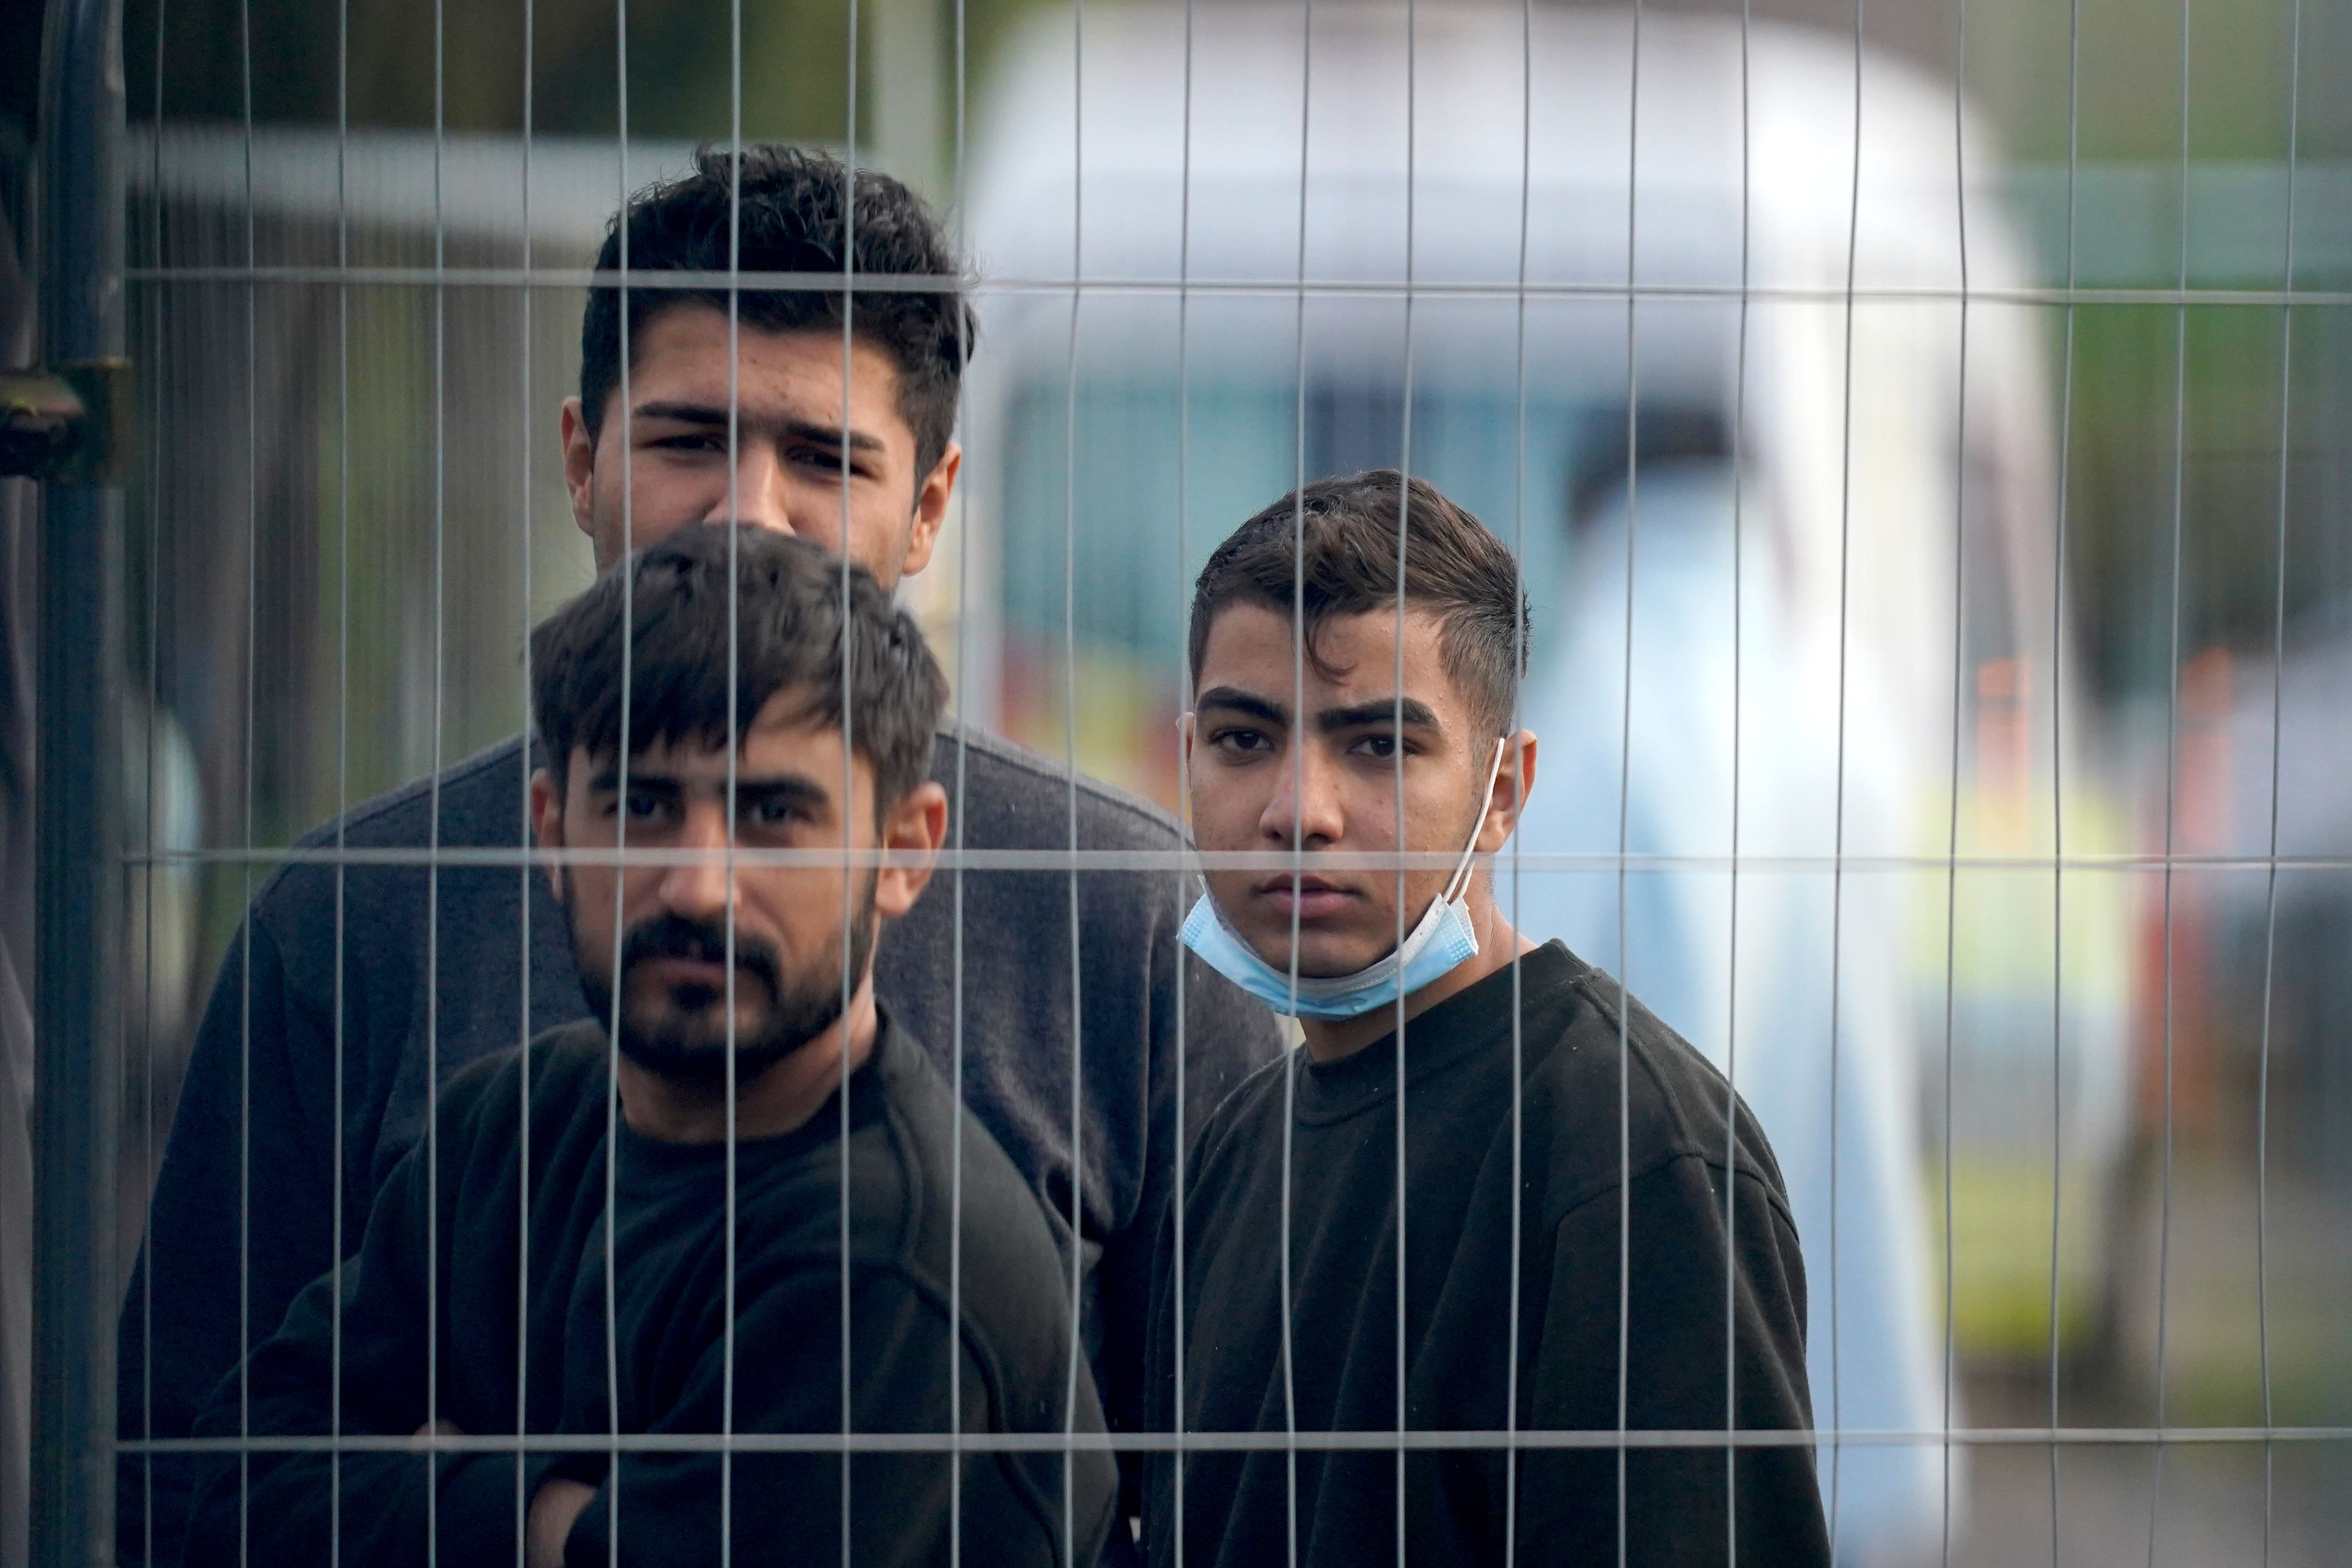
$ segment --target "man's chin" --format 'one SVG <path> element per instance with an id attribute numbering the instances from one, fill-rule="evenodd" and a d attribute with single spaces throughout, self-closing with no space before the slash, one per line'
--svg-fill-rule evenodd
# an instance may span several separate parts
<path id="1" fill-rule="evenodd" d="M 698 1029 L 678 1030 L 625 1023 L 617 1042 L 622 1054 L 642 1068 L 666 1080 L 724 1089 L 731 1059 L 738 1085 L 756 1078 L 806 1046 L 807 1038 L 782 1039 L 770 1036 L 738 1036 L 731 1047 L 724 1036 Z"/>
<path id="2" fill-rule="evenodd" d="M 1299 944 L 1297 973 L 1301 980 L 1339 979 L 1357 973 L 1377 962 L 1393 944 L 1392 938 L 1388 943 L 1323 942 L 1307 935 Z M 1292 956 L 1286 929 L 1273 940 L 1252 942 L 1253 950 L 1274 971 L 1286 974 L 1291 973 Z M 1358 948 L 1363 949 L 1362 957 L 1355 954 Z"/>

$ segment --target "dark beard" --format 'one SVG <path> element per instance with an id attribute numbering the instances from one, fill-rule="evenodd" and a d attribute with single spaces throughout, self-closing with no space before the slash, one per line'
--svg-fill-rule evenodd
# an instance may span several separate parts
<path id="1" fill-rule="evenodd" d="M 645 1018 L 625 1002 L 615 1018 L 611 971 L 607 966 L 581 964 L 580 978 L 592 1016 L 616 1032 L 616 1047 L 628 1058 L 657 1078 L 723 1094 L 729 1068 L 727 997 L 723 987 L 679 986 L 656 997 L 661 1017 Z M 803 1047 L 839 1020 L 844 1008 L 844 941 L 837 927 L 826 947 L 802 973 L 788 978 L 772 946 L 737 931 L 734 949 L 736 998 L 740 1004 L 753 985 L 765 989 L 770 1003 L 756 1026 L 736 1029 L 732 1057 L 739 1088 Z M 621 955 L 622 997 L 630 998 L 632 972 L 643 962 L 666 956 L 724 963 L 727 934 L 724 926 L 666 914 L 628 931 Z M 870 875 L 849 930 L 847 974 L 853 991 L 865 976 L 874 940 L 874 877 Z"/>

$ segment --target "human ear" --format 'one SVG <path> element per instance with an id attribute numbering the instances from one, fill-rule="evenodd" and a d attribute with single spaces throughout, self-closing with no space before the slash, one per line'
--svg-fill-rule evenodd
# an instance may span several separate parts
<path id="1" fill-rule="evenodd" d="M 884 919 L 896 920 L 910 910 L 929 881 L 948 827 L 948 800 L 945 790 L 935 781 L 926 780 L 892 806 L 881 825 L 880 844 L 885 858 L 877 873 L 874 899 L 877 912 Z"/>
<path id="2" fill-rule="evenodd" d="M 917 574 L 928 565 L 943 526 L 961 464 L 961 447 L 950 440 L 929 473 L 920 479 L 917 492 L 906 552 L 899 569 L 901 577 Z"/>
<path id="3" fill-rule="evenodd" d="M 1479 853 L 1496 853 L 1516 829 L 1536 781 L 1538 742 L 1534 732 L 1522 729 L 1504 741 L 1501 764 L 1496 773 L 1477 840 Z"/>
<path id="4" fill-rule="evenodd" d="M 535 843 L 542 850 L 561 850 L 564 846 L 562 792 L 547 768 L 535 769 L 530 782 L 530 810 Z M 559 901 L 563 896 L 562 867 L 550 863 L 543 869 Z"/>
<path id="5" fill-rule="evenodd" d="M 561 407 L 559 431 L 564 479 L 576 527 L 593 542 L 593 486 L 596 441 L 589 429 L 582 399 L 575 395 L 565 398 Z"/>

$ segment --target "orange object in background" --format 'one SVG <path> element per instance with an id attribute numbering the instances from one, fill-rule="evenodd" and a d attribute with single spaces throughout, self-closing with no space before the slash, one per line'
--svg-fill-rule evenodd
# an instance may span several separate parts
<path id="1" fill-rule="evenodd" d="M 2175 1138 L 2210 1142 L 2217 1126 L 2218 1040 L 2212 1005 L 2214 956 L 2211 873 L 2178 867 L 2143 900 L 2135 987 L 2134 1081 L 2139 1131 L 2151 1139 L 2163 1137 L 2167 1117 L 2167 1040 L 2170 1043 L 2170 1118 Z M 2214 647 L 2200 653 L 2183 666 L 2178 681 L 2170 791 L 2158 800 L 2146 841 L 2149 851 L 2183 858 L 2226 853 L 2231 784 L 2229 734 L 2234 681 L 2233 659 L 2228 649 Z M 2165 832 L 2168 807 L 2172 832 Z"/>
<path id="2" fill-rule="evenodd" d="M 2032 680 L 2031 665 L 2023 658 L 2011 657 L 1984 661 L 1978 668 L 1975 769 L 1978 847 L 1984 853 L 2023 854 L 2032 849 L 2033 754 L 2032 725 Z"/>

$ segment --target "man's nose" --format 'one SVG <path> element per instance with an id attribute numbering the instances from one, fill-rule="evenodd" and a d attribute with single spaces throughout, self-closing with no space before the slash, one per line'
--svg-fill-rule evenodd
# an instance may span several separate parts
<path id="1" fill-rule="evenodd" d="M 1322 764 L 1315 746 L 1293 749 L 1275 763 L 1277 774 L 1274 792 L 1262 816 L 1262 829 L 1268 837 L 1284 846 L 1328 844 L 1339 840 L 1344 834 L 1344 817 L 1332 772 Z"/>
<path id="2" fill-rule="evenodd" d="M 747 440 L 740 444 L 733 469 L 732 493 L 716 498 L 709 521 L 733 520 L 783 533 L 796 533 L 791 514 L 786 471 L 779 453 L 767 442 Z"/>
<path id="3" fill-rule="evenodd" d="M 693 854 L 693 858 L 665 868 L 660 888 L 662 902 L 671 911 L 690 919 L 713 920 L 721 917 L 733 900 L 732 878 L 724 859 L 727 839 L 725 816 L 715 805 L 697 802 L 688 807 L 681 829 L 669 847 Z"/>

